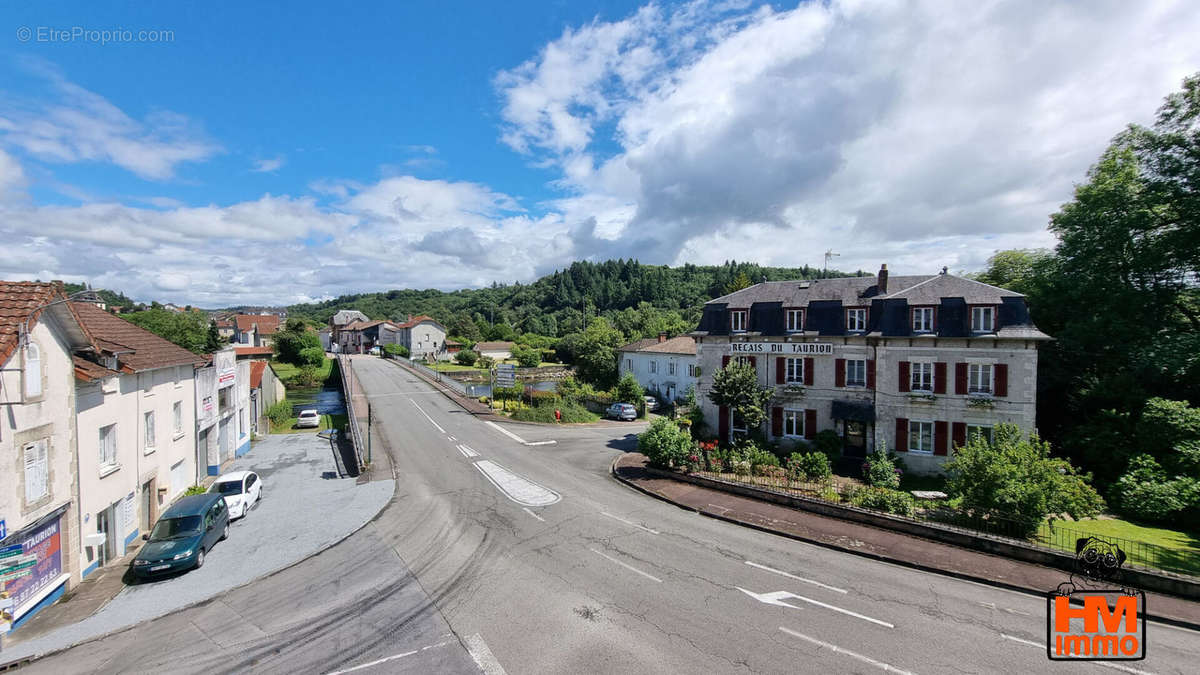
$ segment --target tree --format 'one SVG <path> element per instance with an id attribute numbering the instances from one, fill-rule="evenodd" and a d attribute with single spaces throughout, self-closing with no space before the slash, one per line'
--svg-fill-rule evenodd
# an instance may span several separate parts
<path id="1" fill-rule="evenodd" d="M 511 351 L 512 357 L 517 360 L 519 366 L 526 368 L 530 368 L 537 367 L 541 361 L 541 354 L 540 350 L 530 347 L 521 345 L 514 345 Z"/>
<path id="2" fill-rule="evenodd" d="M 620 378 L 613 391 L 613 402 L 630 403 L 637 407 L 639 411 L 639 416 L 644 415 L 645 402 L 644 399 L 645 394 L 643 389 L 639 384 L 633 374 L 627 372 Z"/>
<path id="3" fill-rule="evenodd" d="M 652 422 L 646 431 L 638 436 L 638 451 L 647 456 L 651 464 L 665 467 L 673 465 L 680 466 L 694 451 L 694 443 L 689 433 L 683 430 L 676 424 L 666 418 L 659 417 Z"/>
<path id="4" fill-rule="evenodd" d="M 1001 424 L 994 428 L 994 441 L 990 443 L 981 435 L 974 435 L 944 468 L 948 476 L 947 489 L 951 494 L 962 498 L 962 506 L 976 515 L 1012 521 L 1025 536 L 1032 535 L 1049 514 L 1068 513 L 1077 519 L 1094 515 L 1103 508 L 1104 502 L 1090 484 L 1090 475 L 1078 473 L 1068 461 L 1051 457 L 1049 444 L 1034 435 L 1027 439 L 1021 437 L 1020 428 L 1011 424 Z"/>
<path id="5" fill-rule="evenodd" d="M 186 312 L 175 312 L 160 308 L 131 313 L 121 316 L 126 320 L 147 330 L 183 348 L 198 354 L 210 353 L 220 348 L 219 340 L 213 342 L 215 332 L 207 315 L 198 311 Z"/>
<path id="6" fill-rule="evenodd" d="M 320 365 L 321 361 L 311 364 L 311 356 L 307 359 L 302 355 L 306 350 L 315 349 L 321 351 L 322 360 L 324 353 L 318 334 L 308 330 L 306 323 L 301 319 L 289 319 L 282 330 L 276 332 L 273 342 L 276 359 L 282 362 L 298 365 Z"/>
<path id="7" fill-rule="evenodd" d="M 601 317 L 595 317 L 574 345 L 576 351 L 574 357 L 578 378 L 601 388 L 608 388 L 616 379 L 616 350 L 624 341 L 621 332 L 611 327 L 608 321 Z"/>
<path id="8" fill-rule="evenodd" d="M 712 386 L 707 396 L 711 402 L 720 407 L 728 407 L 732 415 L 744 421 L 747 429 L 753 430 L 760 429 L 766 417 L 766 407 L 773 394 L 772 389 L 760 386 L 755 367 L 740 360 L 731 360 L 726 367 L 714 373 Z"/>
<path id="9" fill-rule="evenodd" d="M 1044 249 L 1014 249 L 998 251 L 988 259 L 986 271 L 972 277 L 978 281 L 1028 295 L 1040 279 L 1043 272 L 1042 268 L 1053 256 L 1052 252 Z"/>
<path id="10" fill-rule="evenodd" d="M 733 280 L 724 287 L 723 294 L 729 294 L 749 287 L 753 285 L 745 271 L 740 271 Z"/>
<path id="11" fill-rule="evenodd" d="M 466 350 L 461 350 L 455 354 L 455 360 L 458 364 L 466 366 L 474 366 L 479 358 L 479 354 L 473 350 L 465 349 Z"/>

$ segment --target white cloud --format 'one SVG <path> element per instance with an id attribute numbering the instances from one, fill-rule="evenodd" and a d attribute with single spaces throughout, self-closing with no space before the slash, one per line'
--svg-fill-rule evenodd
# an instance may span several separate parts
<path id="1" fill-rule="evenodd" d="M 26 179 L 23 168 L 12 156 L 0 149 L 0 203 L 16 196 L 23 192 L 26 184 Z"/>
<path id="2" fill-rule="evenodd" d="M 252 172 L 267 173 L 273 172 L 281 168 L 285 163 L 285 158 L 281 156 L 269 159 L 261 159 L 255 160 Z"/>

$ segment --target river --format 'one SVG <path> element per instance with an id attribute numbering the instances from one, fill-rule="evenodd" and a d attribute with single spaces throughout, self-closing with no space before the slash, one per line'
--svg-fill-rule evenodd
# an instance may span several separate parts
<path id="1" fill-rule="evenodd" d="M 288 402 L 292 404 L 294 414 L 298 414 L 300 410 L 315 409 L 321 414 L 347 414 L 341 388 L 335 384 L 318 387 L 304 388 L 288 387 L 286 395 Z"/>

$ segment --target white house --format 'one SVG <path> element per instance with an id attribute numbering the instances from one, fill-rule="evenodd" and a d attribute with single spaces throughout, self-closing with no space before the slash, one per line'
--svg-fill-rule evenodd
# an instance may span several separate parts
<path id="1" fill-rule="evenodd" d="M 511 358 L 511 353 L 514 343 L 507 341 L 494 341 L 490 342 L 476 342 L 473 349 L 481 356 L 486 356 L 494 359 L 500 361 Z"/>
<path id="2" fill-rule="evenodd" d="M 211 363 L 197 370 L 195 376 L 196 430 L 197 484 L 206 475 L 219 475 L 223 464 L 250 451 L 250 361 L 237 359 L 233 348 L 227 348 L 213 353 Z"/>
<path id="3" fill-rule="evenodd" d="M 62 595 L 79 577 L 79 552 L 80 514 L 76 505 L 75 388 L 73 351 L 91 349 L 91 340 L 76 318 L 59 282 L 0 282 L 0 462 L 0 547 L 22 546 L 21 554 L 36 562 L 27 575 L 12 579 L 4 586 L 14 599 L 13 624 L 0 620 L 0 632 L 16 627 Z"/>
<path id="4" fill-rule="evenodd" d="M 164 507 L 196 481 L 195 366 L 203 364 L 205 359 L 89 303 L 71 303 L 78 319 L 97 345 L 96 351 L 75 356 L 76 425 L 79 469 L 77 495 L 83 526 L 79 542 L 82 548 L 80 579 L 124 554 L 141 533 L 148 532 Z"/>
<path id="5" fill-rule="evenodd" d="M 446 346 L 446 328 L 431 317 L 424 315 L 415 316 L 409 315 L 405 321 L 394 326 L 394 332 L 384 339 L 384 333 L 380 333 L 380 344 L 391 342 L 402 345 L 410 351 L 410 358 L 424 360 L 431 359 L 444 359 L 448 353 Z"/>
<path id="6" fill-rule="evenodd" d="M 668 401 L 684 399 L 690 386 L 695 387 L 698 377 L 698 365 L 695 340 L 689 336 L 679 336 L 668 340 L 664 332 L 657 337 L 636 341 L 618 349 L 618 377 L 631 372 L 643 389 Z"/>

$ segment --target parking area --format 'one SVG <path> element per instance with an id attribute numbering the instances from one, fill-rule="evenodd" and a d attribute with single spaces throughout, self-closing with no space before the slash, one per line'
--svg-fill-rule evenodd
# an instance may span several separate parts
<path id="1" fill-rule="evenodd" d="M 126 586 L 114 599 L 89 618 L 4 650 L 6 659 L 58 649 L 162 615 L 203 600 L 303 560 L 337 542 L 372 519 L 391 498 L 394 486 L 390 479 L 357 485 L 353 478 L 340 479 L 329 441 L 312 434 L 270 435 L 255 444 L 249 453 L 233 462 L 228 471 L 249 470 L 258 473 L 263 482 L 262 498 L 248 514 L 230 525 L 229 538 L 214 545 L 202 568 L 181 574 Z"/>

